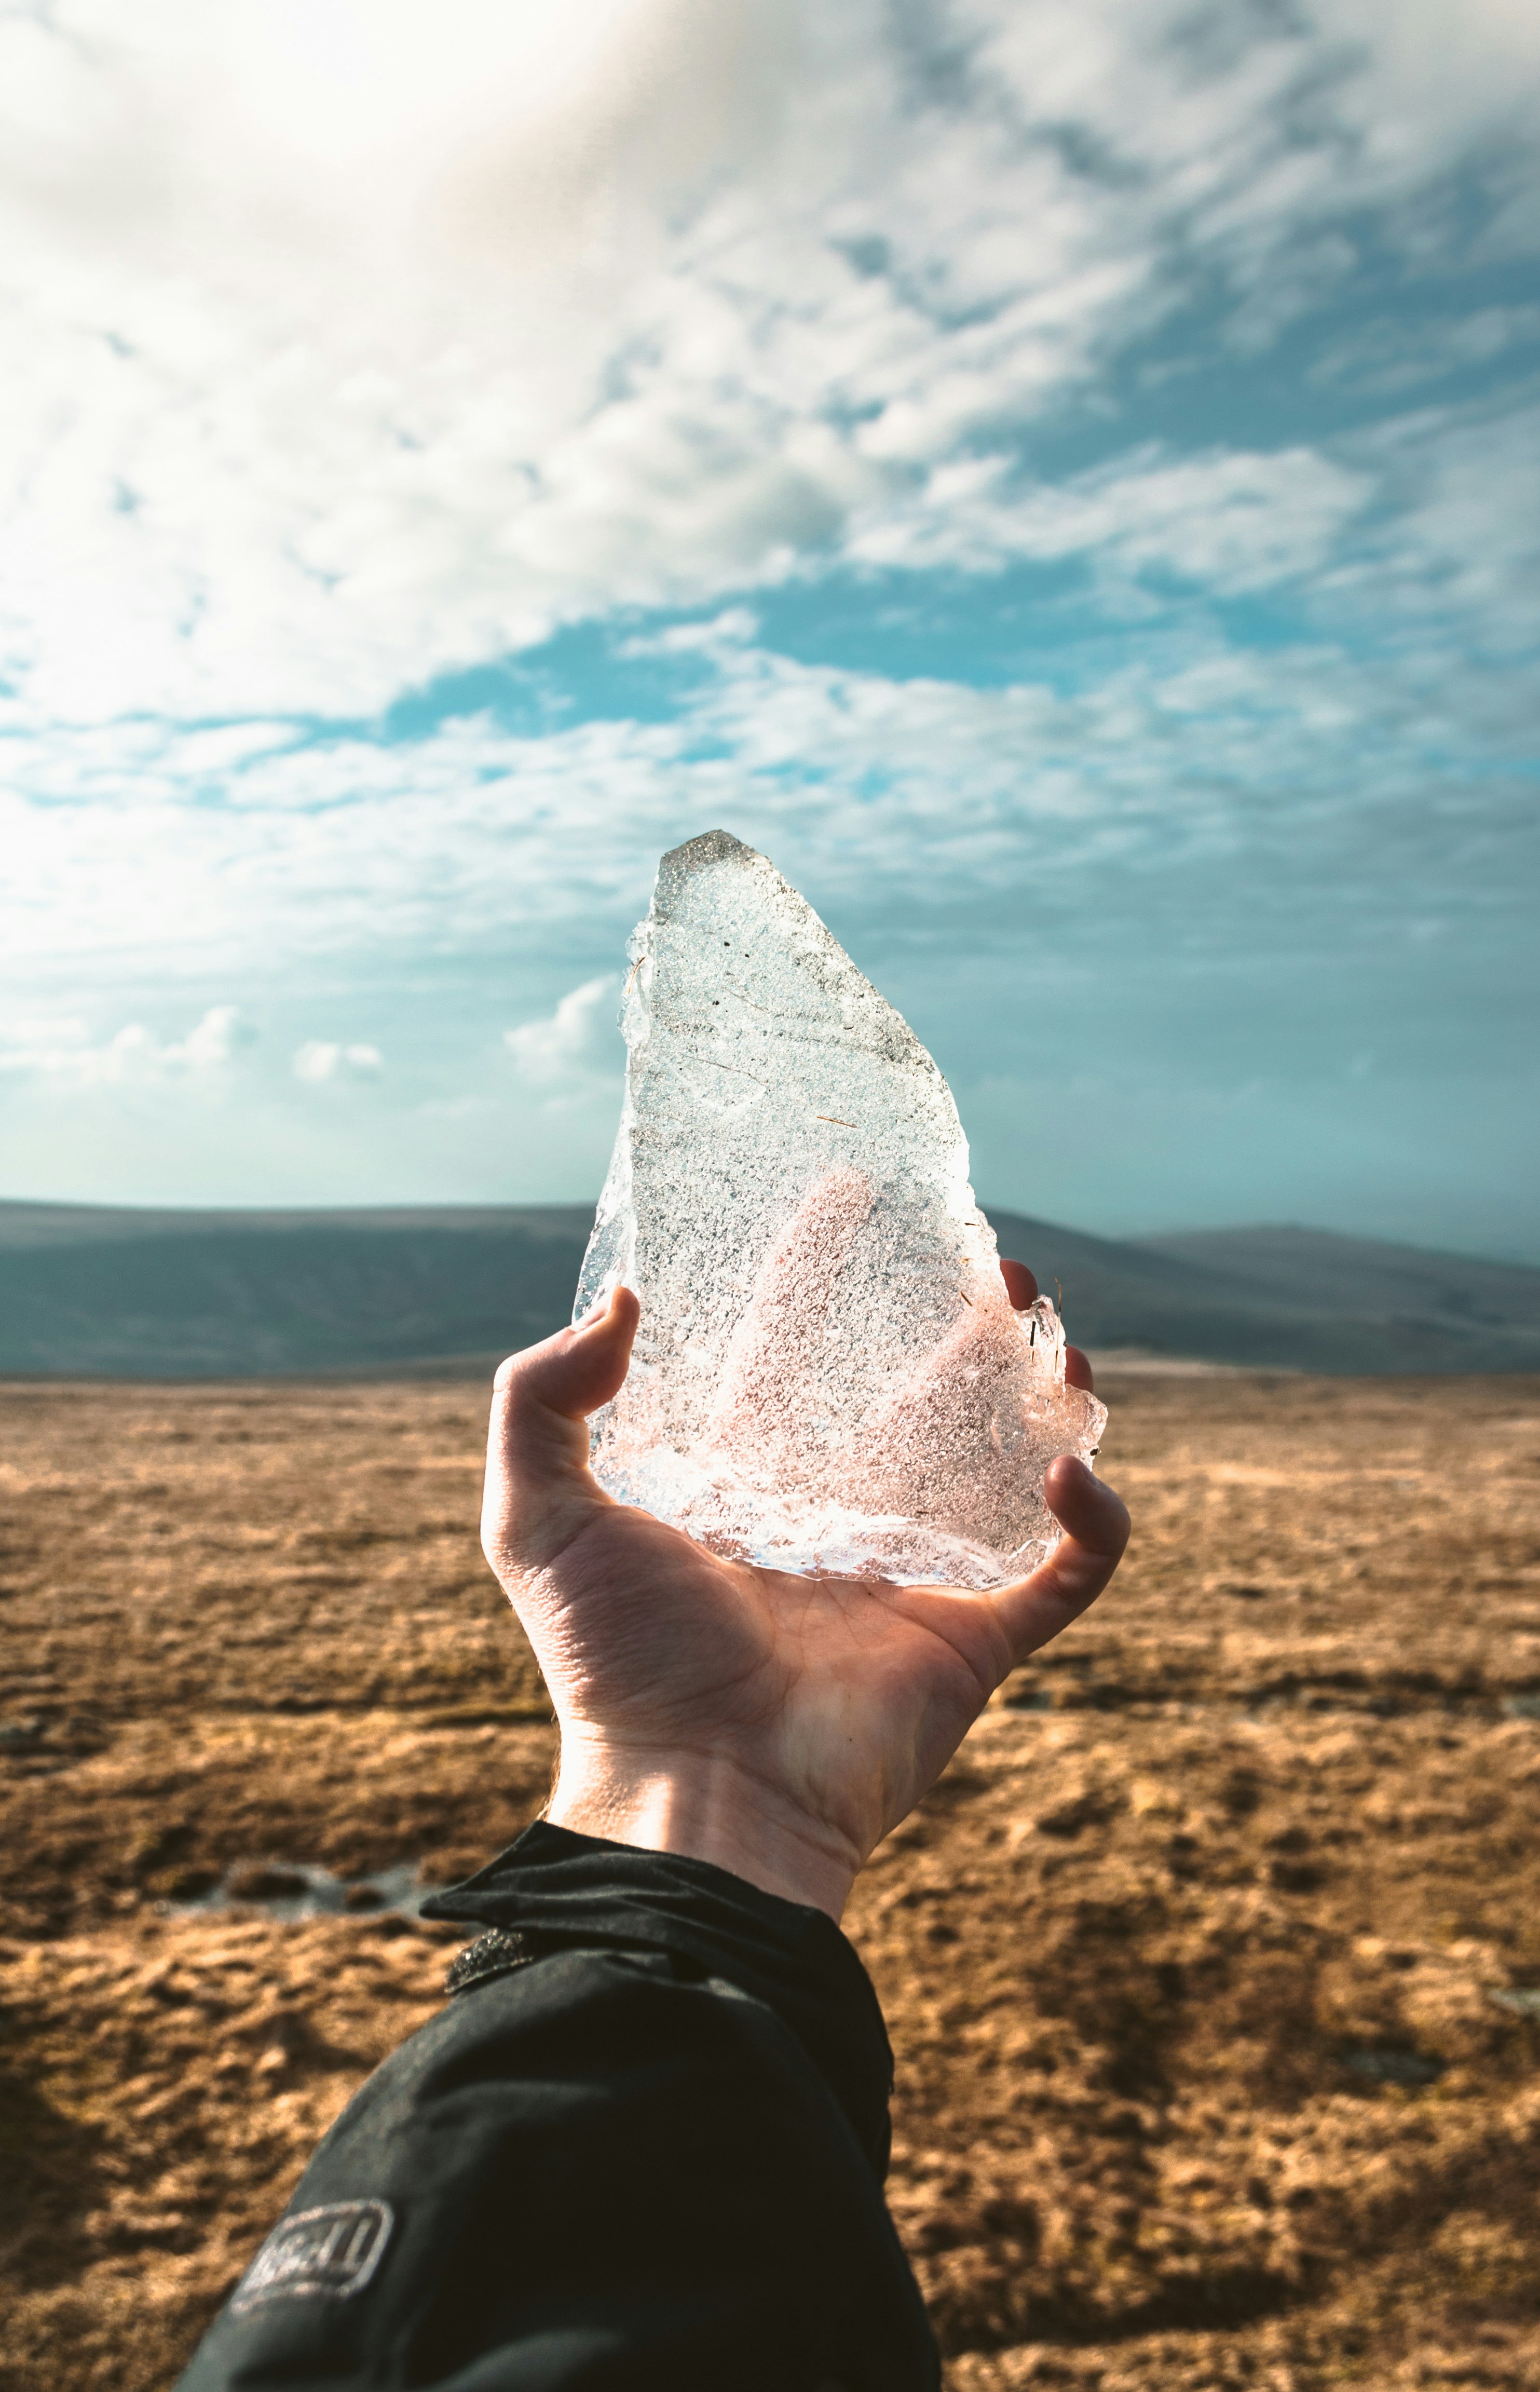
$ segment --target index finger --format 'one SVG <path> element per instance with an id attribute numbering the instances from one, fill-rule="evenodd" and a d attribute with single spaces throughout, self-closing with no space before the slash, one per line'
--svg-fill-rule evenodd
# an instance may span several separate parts
<path id="1" fill-rule="evenodd" d="M 1019 1311 L 1028 1310 L 1038 1299 L 1039 1290 L 1036 1277 L 1026 1265 L 1013 1258 L 1000 1257 L 999 1266 L 1013 1309 Z"/>

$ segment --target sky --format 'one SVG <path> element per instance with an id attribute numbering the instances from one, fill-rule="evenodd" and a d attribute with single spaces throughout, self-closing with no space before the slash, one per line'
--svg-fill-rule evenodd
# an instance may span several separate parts
<path id="1" fill-rule="evenodd" d="M 618 1114 L 623 951 L 664 849 L 719 825 L 771 856 L 937 1056 L 958 1098 L 982 1200 L 1112 1235 L 1282 1220 L 1540 1263 L 1536 661 L 1540 604 L 1540 15 L 1529 0 L 37 0 L 0 14 L 0 1197 L 227 1205 L 583 1201 L 598 1190 Z"/>

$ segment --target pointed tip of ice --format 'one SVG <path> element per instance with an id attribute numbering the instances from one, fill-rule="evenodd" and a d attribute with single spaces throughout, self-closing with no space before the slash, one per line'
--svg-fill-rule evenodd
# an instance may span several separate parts
<path id="1" fill-rule="evenodd" d="M 712 864 L 736 857 L 755 856 L 757 852 L 726 830 L 718 828 L 700 835 L 666 853 L 660 861 L 659 875 L 687 876 Z"/>

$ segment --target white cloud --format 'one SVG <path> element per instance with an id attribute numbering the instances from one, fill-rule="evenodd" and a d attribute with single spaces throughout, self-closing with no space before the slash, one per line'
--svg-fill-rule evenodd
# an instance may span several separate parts
<path id="1" fill-rule="evenodd" d="M 245 1044 L 245 1028 L 234 1005 L 211 1007 L 183 1038 L 163 1043 L 143 1023 L 128 1023 L 102 1044 L 92 1045 L 82 1022 L 67 1021 L 52 1024 L 0 1024 L 0 1073 L 32 1076 L 80 1087 L 155 1084 L 179 1078 L 208 1079 L 224 1072 L 239 1045 Z"/>
<path id="2" fill-rule="evenodd" d="M 1356 555 L 1341 560 L 1335 578 L 1365 610 L 1427 625 L 1443 622 L 1478 639 L 1489 656 L 1512 659 L 1527 672 L 1537 633 L 1537 601 L 1540 597 L 1540 408 L 1532 395 L 1528 405 L 1500 412 L 1488 407 L 1419 411 L 1366 432 L 1355 445 L 1365 464 L 1376 474 L 1385 499 L 1384 517 Z"/>
<path id="3" fill-rule="evenodd" d="M 431 15 L 405 0 L 42 0 L 0 20 L 0 234 L 9 319 L 0 440 L 12 469 L 0 565 L 0 661 L 32 722 L 164 713 L 214 728 L 200 769 L 217 774 L 227 717 L 371 714 L 407 685 L 526 643 L 555 623 L 615 605 L 700 600 L 847 552 L 922 566 L 942 547 L 899 532 L 925 486 L 1090 385 L 1119 348 L 1203 288 L 1266 340 L 1303 271 L 1316 292 L 1352 272 L 1355 253 L 1329 220 L 1379 209 L 1382 240 L 1425 254 L 1455 214 L 1437 195 L 1473 153 L 1519 211 L 1534 180 L 1517 136 L 1537 91 L 1534 13 L 1502 0 L 1345 1 L 1314 15 L 1240 7 L 1195 20 L 1183 0 L 958 0 L 951 10 L 740 0 L 451 0 Z M 1030 492 L 993 545 L 1067 536 Z"/>
<path id="4" fill-rule="evenodd" d="M 550 1100 L 560 1103 L 588 1098 L 596 1081 L 612 1082 L 618 1072 L 622 1057 L 611 1010 L 620 984 L 617 975 L 599 975 L 563 995 L 551 1015 L 505 1031 L 502 1037 L 521 1080 L 532 1089 L 549 1091 Z"/>
<path id="5" fill-rule="evenodd" d="M 1534 321 L 1510 266 L 1537 242 L 1540 17 L 1511 0 L 1245 0 L 1196 12 L 1186 0 L 23 0 L 0 21 L 0 988 L 19 1008 L 0 1039 L 8 1173 L 58 1189 L 70 1134 L 105 1192 L 330 1186 L 579 1193 L 602 1170 L 620 1048 L 603 1025 L 618 949 L 663 847 L 718 821 L 767 849 L 850 930 L 930 946 L 933 986 L 1008 950 L 1031 969 L 1045 922 L 1096 924 L 1104 888 L 1231 881 L 1198 945 L 1293 891 L 1302 940 L 1338 905 L 1354 954 L 1416 882 L 1439 919 L 1518 888 L 1491 825 L 1513 809 L 1536 586 L 1534 389 L 1519 379 Z M 576 623 L 622 617 L 625 670 L 552 662 L 523 736 L 488 713 L 393 740 L 375 720 L 399 696 Z M 1365 422 L 1438 358 L 1489 370 L 1492 403 Z M 235 994 L 264 1022 L 268 1069 L 232 1070 L 236 1028 L 200 1008 Z M 377 1102 L 316 1101 L 383 1068 L 367 1047 L 309 1031 L 361 1018 L 391 1056 Z M 581 980 L 488 1073 L 487 1038 Z M 508 1177 L 517 1119 L 540 1107 L 539 1157 Z M 1417 311 L 1459 306 L 1465 323 L 1426 332 Z M 666 604 L 715 621 L 634 620 Z"/>
<path id="6" fill-rule="evenodd" d="M 336 1042 L 307 1040 L 299 1046 L 292 1059 L 293 1075 L 309 1084 L 321 1084 L 340 1079 L 370 1079 L 379 1075 L 384 1060 L 378 1046 L 365 1043 L 341 1044 Z"/>
<path id="7" fill-rule="evenodd" d="M 1326 351 L 1310 370 L 1310 381 L 1366 393 L 1397 394 L 1462 369 L 1485 365 L 1516 348 L 1540 342 L 1540 305 L 1525 304 L 1481 308 L 1430 323 L 1424 318 L 1388 315 L 1354 328 Z"/>
<path id="8" fill-rule="evenodd" d="M 981 459 L 936 471 L 915 500 L 853 541 L 853 552 L 870 563 L 989 570 L 1014 558 L 1089 561 L 1104 582 L 1171 574 L 1227 595 L 1265 588 L 1317 570 L 1373 493 L 1372 478 L 1309 449 L 1296 448 L 1276 452 L 1213 451 L 1175 459 L 1148 450 L 1054 486 L 1018 488 L 1004 459 Z"/>
<path id="9" fill-rule="evenodd" d="M 995 687 L 797 661 L 759 645 L 741 614 L 704 629 L 692 653 L 702 678 L 674 721 L 594 721 L 525 736 L 472 716 L 394 747 L 357 738 L 258 753 L 232 774 L 219 806 L 189 797 L 176 734 L 135 731 L 123 752 L 106 730 L 49 742 L 49 802 L 0 797 L 0 852 L 28 857 L 27 885 L 69 898 L 33 905 L 12 885 L 0 890 L 0 979 L 32 1012 L 57 983 L 62 1007 L 128 974 L 267 991 L 320 971 L 393 977 L 399 956 L 483 958 L 506 956 L 511 934 L 590 966 L 641 911 L 660 851 L 718 822 L 758 845 L 832 902 L 917 920 L 990 890 L 1021 893 L 1105 858 L 1231 852 L 1262 811 L 1289 823 L 1294 851 L 1354 838 L 1360 814 L 1422 803 L 1456 758 L 1495 790 L 1521 728 L 1526 692 L 1512 673 L 1474 680 L 1435 610 L 1456 550 L 1508 588 L 1530 530 L 1479 514 L 1458 475 L 1430 485 L 1426 528 L 1382 573 L 1407 593 L 1396 621 L 1376 626 L 1383 652 L 1358 657 L 1323 630 L 1254 653 L 1233 648 L 1201 621 L 1174 621 L 1138 648 L 1065 678 L 1042 669 Z M 556 1087 L 604 1037 L 608 982 L 587 977 L 550 1016 L 509 1033 L 509 1049 L 528 1086 Z M 346 1072 L 343 1041 L 315 1041 L 336 1076 Z M 1353 608 L 1378 602 L 1379 582 L 1340 593 Z"/>

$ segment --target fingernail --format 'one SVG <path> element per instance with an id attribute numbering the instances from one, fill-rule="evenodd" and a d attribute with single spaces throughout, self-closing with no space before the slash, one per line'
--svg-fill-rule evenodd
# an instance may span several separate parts
<path id="1" fill-rule="evenodd" d="M 601 1324 L 607 1316 L 613 1301 L 614 1289 L 609 1289 L 602 1292 L 576 1325 L 576 1332 L 580 1334 Z"/>

